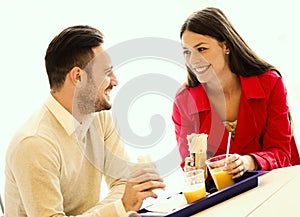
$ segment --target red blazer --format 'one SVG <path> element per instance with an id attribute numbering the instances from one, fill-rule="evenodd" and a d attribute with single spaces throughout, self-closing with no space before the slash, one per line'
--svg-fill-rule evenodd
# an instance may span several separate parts
<path id="1" fill-rule="evenodd" d="M 300 164 L 300 158 L 294 138 L 291 131 L 291 127 L 288 116 L 287 94 L 281 77 L 274 71 L 270 71 L 258 76 L 244 77 L 240 76 L 242 91 L 240 102 L 236 131 L 234 139 L 231 138 L 230 153 L 237 153 L 241 155 L 250 154 L 255 158 L 261 170 L 271 170 L 277 168 Z M 174 103 L 172 119 L 175 125 L 175 131 L 180 153 L 182 158 L 181 166 L 183 167 L 185 157 L 189 156 L 189 153 L 186 136 L 192 133 L 204 133 L 208 134 L 208 157 L 225 153 L 227 143 L 228 133 L 214 108 L 210 103 L 208 98 L 202 85 L 198 85 L 197 87 L 191 88 L 184 86 L 177 92 Z"/>

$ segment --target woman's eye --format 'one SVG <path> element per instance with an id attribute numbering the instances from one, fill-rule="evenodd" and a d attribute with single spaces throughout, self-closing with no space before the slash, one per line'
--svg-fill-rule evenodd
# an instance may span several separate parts
<path id="1" fill-rule="evenodd" d="M 200 47 L 198 48 L 197 48 L 199 52 L 206 50 L 208 48 Z"/>
<path id="2" fill-rule="evenodd" d="M 186 55 L 190 54 L 190 51 L 186 50 L 185 51 L 184 49 L 183 54 Z"/>

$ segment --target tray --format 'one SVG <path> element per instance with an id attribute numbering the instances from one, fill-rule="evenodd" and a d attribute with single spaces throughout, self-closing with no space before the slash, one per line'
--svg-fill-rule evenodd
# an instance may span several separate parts
<path id="1" fill-rule="evenodd" d="M 243 176 L 235 180 L 235 184 L 232 185 L 219 191 L 215 191 L 213 187 L 207 188 L 209 193 L 206 197 L 185 206 L 173 212 L 168 213 L 165 215 L 160 215 L 162 214 L 157 215 L 149 213 L 146 209 L 140 210 L 139 212 L 142 217 L 151 216 L 179 217 L 190 216 L 215 205 L 235 196 L 251 189 L 258 186 L 258 176 L 266 173 L 266 171 L 247 171 Z"/>

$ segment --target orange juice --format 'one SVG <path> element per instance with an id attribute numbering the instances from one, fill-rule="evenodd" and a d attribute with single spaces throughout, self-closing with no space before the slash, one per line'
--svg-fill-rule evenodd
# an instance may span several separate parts
<path id="1" fill-rule="evenodd" d="M 232 175 L 228 174 L 227 172 L 220 169 L 220 168 L 216 168 L 212 170 L 211 174 L 215 183 L 216 186 L 218 190 L 220 190 L 229 186 L 233 184 L 234 184 L 234 180 L 232 179 Z"/>
<path id="2" fill-rule="evenodd" d="M 206 190 L 205 185 L 201 185 L 199 189 L 192 191 L 187 191 L 183 192 L 184 195 L 188 203 L 191 203 L 202 198 L 206 196 Z"/>

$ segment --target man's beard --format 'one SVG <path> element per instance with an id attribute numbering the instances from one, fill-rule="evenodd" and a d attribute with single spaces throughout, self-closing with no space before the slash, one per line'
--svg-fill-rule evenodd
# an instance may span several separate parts
<path id="1" fill-rule="evenodd" d="M 101 97 L 98 97 L 98 91 L 94 91 L 98 89 L 93 85 L 90 85 L 84 89 L 80 90 L 78 90 L 75 102 L 77 104 L 78 112 L 81 114 L 88 114 L 101 111 L 103 110 L 107 110 L 111 109 L 111 105 L 105 98 L 105 96 Z"/>
<path id="2" fill-rule="evenodd" d="M 94 105 L 95 112 L 98 112 L 104 110 L 110 110 L 112 106 L 111 105 L 103 96 L 103 98 L 97 97 L 95 103 L 95 107 Z"/>

